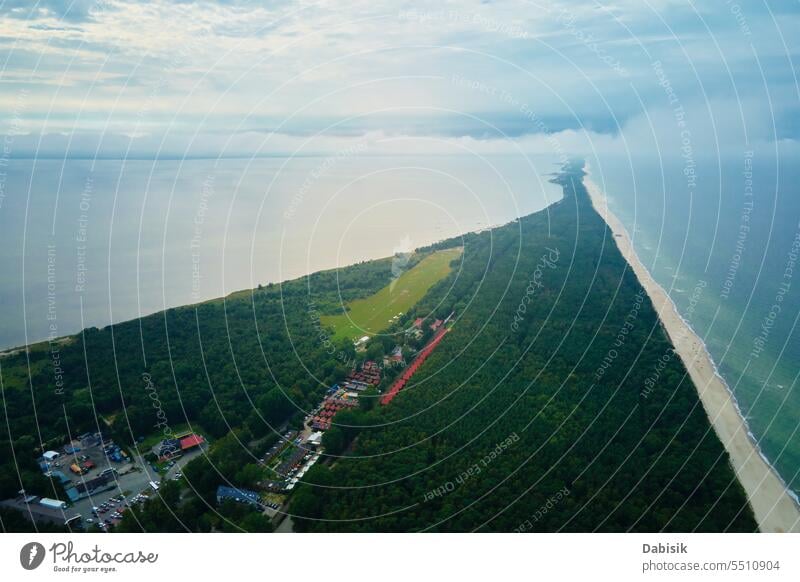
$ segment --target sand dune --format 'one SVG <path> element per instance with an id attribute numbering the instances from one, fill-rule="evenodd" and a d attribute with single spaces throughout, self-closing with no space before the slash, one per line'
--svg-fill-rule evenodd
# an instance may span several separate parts
<path id="1" fill-rule="evenodd" d="M 652 277 L 636 255 L 625 227 L 609 209 L 604 194 L 586 175 L 584 182 L 595 208 L 604 219 L 614 235 L 613 239 L 645 289 L 697 389 L 709 419 L 730 457 L 731 463 L 739 480 L 743 486 L 762 532 L 800 532 L 800 509 L 773 468 L 765 461 L 748 432 L 747 427 L 724 380 L 718 375 L 705 345 L 680 316 L 675 306 L 664 290 Z"/>

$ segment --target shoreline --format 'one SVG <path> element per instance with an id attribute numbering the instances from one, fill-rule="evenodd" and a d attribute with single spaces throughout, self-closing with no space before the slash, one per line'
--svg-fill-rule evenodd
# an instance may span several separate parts
<path id="1" fill-rule="evenodd" d="M 38 348 L 46 349 L 53 343 L 67 343 L 83 333 L 87 329 L 94 327 L 102 330 L 107 327 L 119 325 L 160 314 L 167 311 L 192 308 L 196 308 L 204 304 L 221 302 L 246 297 L 258 291 L 260 285 L 264 287 L 271 285 L 279 286 L 318 274 L 334 272 L 340 269 L 351 267 L 364 262 L 385 261 L 392 261 L 393 255 L 370 259 L 366 259 L 339 266 L 322 269 L 282 280 L 264 282 L 253 287 L 238 289 L 222 295 L 174 305 L 161 307 L 151 312 L 141 312 L 134 316 L 113 321 L 103 324 L 89 324 L 73 332 L 69 332 L 54 338 L 45 337 L 32 340 L 28 343 L 4 347 L 0 347 L 0 359 Z M 424 248 L 442 241 L 436 241 L 413 250 L 413 253 L 418 253 L 420 248 Z M 464 233 L 460 237 L 470 233 Z"/>
<path id="2" fill-rule="evenodd" d="M 587 169 L 583 181 L 593 206 L 612 232 L 615 243 L 648 295 L 663 325 L 697 390 L 710 423 L 728 454 L 734 472 L 744 490 L 761 532 L 800 532 L 800 508 L 791 492 L 761 451 L 742 415 L 734 396 L 721 376 L 704 343 L 681 316 L 672 300 L 650 274 L 637 255 L 626 228 L 611 211 L 604 194 L 591 180 Z"/>

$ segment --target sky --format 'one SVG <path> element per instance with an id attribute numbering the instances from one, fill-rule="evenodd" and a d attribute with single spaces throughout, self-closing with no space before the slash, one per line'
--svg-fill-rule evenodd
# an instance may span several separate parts
<path id="1" fill-rule="evenodd" d="M 430 3 L 370 1 L 317 2 L 50 0 L 0 0 L 0 127 L 6 157 L 167 157 L 313 155 L 340 151 L 366 141 L 372 153 L 455 153 L 465 149 L 487 153 L 515 152 L 572 154 L 599 151 L 669 156 L 684 156 L 687 139 L 697 156 L 756 149 L 800 153 L 800 87 L 795 66 L 800 48 L 800 2 L 754 0 L 695 2 L 685 0 L 473 1 Z"/>

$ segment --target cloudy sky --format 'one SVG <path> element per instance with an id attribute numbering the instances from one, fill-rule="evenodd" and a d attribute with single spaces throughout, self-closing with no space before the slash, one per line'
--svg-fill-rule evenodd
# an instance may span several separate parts
<path id="1" fill-rule="evenodd" d="M 800 48 L 800 6 L 797 2 L 653 0 L 447 2 L 432 10 L 421 3 L 368 1 L 318 2 L 51 0 L 0 0 L 0 96 L 3 112 L 0 133 L 13 136 L 10 156 L 166 156 L 275 155 L 336 150 L 355 140 L 371 139 L 388 151 L 447 152 L 455 143 L 495 153 L 509 150 L 578 152 L 588 148 L 643 150 L 656 147 L 678 155 L 681 132 L 690 131 L 695 149 L 706 151 L 763 147 L 795 152 L 800 135 L 800 87 L 795 66 Z"/>

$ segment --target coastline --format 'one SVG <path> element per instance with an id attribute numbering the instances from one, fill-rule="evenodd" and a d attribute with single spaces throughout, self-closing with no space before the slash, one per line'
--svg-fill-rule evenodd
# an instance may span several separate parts
<path id="1" fill-rule="evenodd" d="M 730 389 L 721 377 L 704 343 L 680 315 L 675 305 L 662 287 L 654 280 L 637 255 L 625 227 L 609 209 L 605 196 L 598 186 L 592 182 L 587 169 L 583 181 L 593 206 L 607 224 L 621 253 L 630 266 L 647 293 L 696 388 L 710 422 L 728 454 L 736 476 L 744 489 L 760 530 L 764 532 L 800 532 L 800 508 L 783 481 L 758 448 Z"/>

